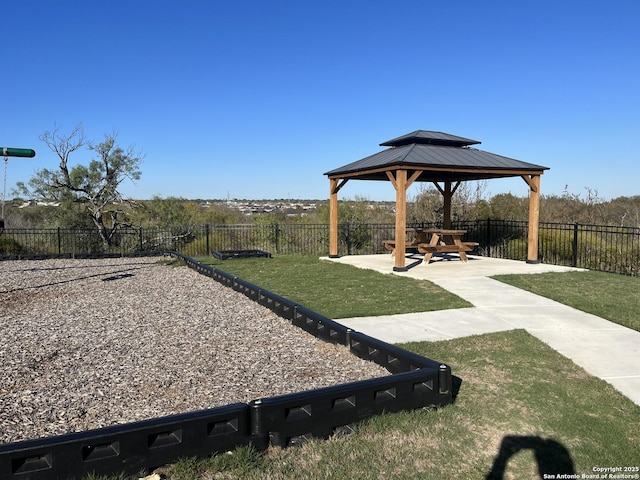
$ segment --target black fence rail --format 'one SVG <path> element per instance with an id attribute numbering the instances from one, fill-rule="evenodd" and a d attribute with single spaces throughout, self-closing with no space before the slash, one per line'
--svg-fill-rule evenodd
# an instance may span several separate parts
<path id="1" fill-rule="evenodd" d="M 351 352 L 361 358 L 378 363 L 390 372 L 389 376 L 274 397 L 253 400 L 247 404 L 241 403 L 205 410 L 59 436 L 0 445 L 0 478 L 10 480 L 40 480 L 81 478 L 89 474 L 140 473 L 185 457 L 195 456 L 204 457 L 231 450 L 241 445 L 252 445 L 260 451 L 271 445 L 285 447 L 297 444 L 310 437 L 326 438 L 334 433 L 372 416 L 385 412 L 445 406 L 453 402 L 453 379 L 450 367 L 352 330 L 328 318 L 228 273 L 204 264 L 178 252 L 172 252 L 173 256 L 180 258 L 191 268 L 241 293 L 323 340 L 348 347 Z"/>
<path id="2" fill-rule="evenodd" d="M 75 257 L 95 255 L 135 255 L 155 253 L 170 250 L 177 251 L 193 257 L 211 255 L 214 251 L 262 250 L 276 254 L 327 255 L 329 250 L 329 226 L 325 224 L 273 224 L 195 225 L 171 228 L 121 229 L 110 246 L 105 246 L 95 230 L 41 229 L 5 229 L 0 236 L 0 258 L 27 258 L 35 256 L 60 256 Z M 539 258 L 542 262 L 631 275 L 640 275 L 640 228 L 577 224 L 539 223 Z M 528 222 L 485 219 L 481 220 L 453 222 L 453 228 L 466 230 L 465 240 L 479 243 L 475 253 L 489 257 L 523 260 L 527 258 Z M 395 238 L 395 225 L 387 224 L 344 223 L 339 225 L 339 255 L 372 254 L 386 253 L 382 242 Z M 412 224 L 408 227 L 442 227 L 436 224 Z"/>

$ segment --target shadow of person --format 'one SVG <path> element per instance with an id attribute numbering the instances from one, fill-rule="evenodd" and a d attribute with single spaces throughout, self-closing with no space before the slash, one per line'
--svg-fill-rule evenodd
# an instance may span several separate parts
<path id="1" fill-rule="evenodd" d="M 494 461 L 492 468 L 484 479 L 489 480 L 499 480 L 503 479 L 506 467 L 510 457 L 523 450 L 532 450 L 538 467 L 539 478 L 543 479 L 545 474 L 575 474 L 573 461 L 568 450 L 560 443 L 551 439 L 547 439 L 537 436 L 517 436 L 505 436 L 502 441 L 499 452 Z"/>

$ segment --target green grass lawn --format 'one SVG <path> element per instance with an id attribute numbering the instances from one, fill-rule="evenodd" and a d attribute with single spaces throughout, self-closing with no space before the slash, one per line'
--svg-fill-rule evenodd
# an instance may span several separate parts
<path id="1" fill-rule="evenodd" d="M 293 256 L 289 255 L 270 258 L 256 258 L 221 260 L 209 257 L 197 259 L 202 262 L 213 266 L 296 302 L 321 314 L 334 319 L 363 316 L 396 314 L 414 312 L 470 307 L 469 303 L 453 294 L 428 281 L 383 274 L 309 256 Z"/>
<path id="2" fill-rule="evenodd" d="M 575 308 L 596 315 L 640 332 L 640 322 L 638 293 L 640 292 L 640 277 L 633 277 L 594 271 L 582 272 L 546 273 L 531 275 L 505 275 L 493 277 L 497 280 L 551 299 Z"/>
<path id="3" fill-rule="evenodd" d="M 434 411 L 419 410 L 377 416 L 356 426 L 353 433 L 335 436 L 326 441 L 312 441 L 290 449 L 271 448 L 262 454 L 245 448 L 204 460 L 187 459 L 157 471 L 167 480 L 223 479 L 372 479 L 376 478 L 411 479 L 522 479 L 543 478 L 543 474 L 594 474 L 593 467 L 632 467 L 640 465 L 640 408 L 605 382 L 588 373 L 522 329 L 438 342 L 418 342 L 401 345 L 406 349 L 451 365 L 453 374 L 461 380 L 456 401 L 453 405 Z M 403 284 L 388 286 L 398 278 L 317 259 L 284 257 L 220 262 L 207 262 L 334 318 L 353 315 L 351 306 L 366 314 L 389 303 L 388 298 L 416 285 Z M 633 297 L 625 294 L 613 302 L 591 300 L 630 288 L 629 277 L 610 275 L 596 279 L 590 274 L 563 273 L 522 276 L 530 285 L 553 284 L 555 292 L 571 292 L 587 308 L 598 308 L 601 316 L 620 322 L 634 302 Z M 442 294 L 445 309 L 460 299 Z M 418 301 L 403 307 L 424 310 L 424 305 Z M 578 293 L 588 289 L 582 302 Z M 323 300 L 326 291 L 332 301 Z M 342 303 L 334 309 L 331 301 Z M 433 288 L 427 283 L 420 288 Z"/>

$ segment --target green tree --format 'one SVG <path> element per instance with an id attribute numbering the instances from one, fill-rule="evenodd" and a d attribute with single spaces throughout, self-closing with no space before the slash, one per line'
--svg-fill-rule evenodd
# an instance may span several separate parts
<path id="1" fill-rule="evenodd" d="M 486 181 L 468 181 L 459 183 L 452 197 L 451 206 L 451 216 L 453 220 L 475 220 L 486 216 L 486 202 L 484 198 L 486 187 Z M 407 222 L 412 223 L 427 223 L 442 224 L 444 217 L 444 198 L 438 189 L 431 185 L 421 184 L 420 189 L 416 196 L 408 201 L 407 208 Z M 485 207 L 483 211 L 479 206 Z"/>
<path id="2" fill-rule="evenodd" d="M 172 227 L 182 227 L 206 224 L 218 224 L 241 223 L 247 220 L 241 213 L 234 211 L 223 205 L 201 201 L 188 200 L 180 197 L 163 197 L 156 195 L 149 200 L 140 201 L 136 202 L 137 207 L 131 216 L 134 224 L 144 227 L 159 227 L 163 228 Z"/>
<path id="3" fill-rule="evenodd" d="M 395 218 L 390 202 L 374 202 L 365 197 L 357 195 L 354 200 L 346 199 L 338 201 L 338 219 L 339 223 L 361 224 L 386 223 L 393 223 Z M 329 223 L 330 209 L 328 200 L 322 202 L 318 202 L 315 214 L 311 217 L 314 222 L 319 223 Z"/>
<path id="4" fill-rule="evenodd" d="M 497 194 L 490 199 L 491 213 L 491 218 L 503 220 L 513 220 L 524 221 L 528 220 L 528 199 L 524 197 L 518 197 L 510 193 L 504 193 L 502 194 Z"/>
<path id="5" fill-rule="evenodd" d="M 455 220 L 476 220 L 479 218 L 486 218 L 487 210 L 487 202 L 485 199 L 485 194 L 487 187 L 487 180 L 480 180 L 478 181 L 469 181 L 461 182 L 452 198 L 452 218 Z"/>
<path id="6" fill-rule="evenodd" d="M 443 198 L 441 194 L 435 187 L 431 186 L 427 187 L 425 184 L 421 184 L 420 189 L 413 199 L 409 199 L 407 206 L 407 223 L 433 223 L 437 224 L 442 223 L 443 219 L 444 205 Z"/>
<path id="7" fill-rule="evenodd" d="M 609 224 L 640 228 L 640 196 L 626 197 L 624 196 L 613 199 L 604 206 L 606 210 L 606 217 Z"/>
<path id="8" fill-rule="evenodd" d="M 594 219 L 600 207 L 596 206 L 597 198 L 597 192 L 591 189 L 587 189 L 588 194 L 586 202 L 579 194 L 571 193 L 566 185 L 561 196 L 555 195 L 547 196 L 542 198 L 540 208 L 540 217 L 541 221 L 563 223 L 595 223 Z"/>
<path id="9" fill-rule="evenodd" d="M 193 217 L 193 211 L 192 202 L 180 197 L 171 197 L 163 198 L 156 195 L 149 200 L 142 203 L 142 207 L 135 213 L 139 224 L 145 227 L 159 227 L 163 228 L 192 226 L 198 222 Z"/>
<path id="10" fill-rule="evenodd" d="M 377 202 L 373 202 L 363 197 L 356 196 L 354 200 L 341 200 L 338 205 L 338 218 L 339 226 L 338 237 L 339 243 L 346 246 L 348 255 L 364 248 L 371 243 L 380 244 L 381 240 L 374 239 L 372 231 L 371 224 L 393 222 L 394 217 L 392 212 L 383 203 Z M 316 213 L 316 217 L 320 223 L 328 223 L 330 212 L 329 204 L 323 202 L 318 207 Z"/>
<path id="11" fill-rule="evenodd" d="M 58 157 L 59 163 L 57 170 L 41 169 L 29 180 L 28 185 L 18 181 L 17 188 L 19 193 L 30 198 L 50 202 L 59 202 L 65 207 L 77 202 L 84 207 L 84 213 L 88 215 L 105 245 L 110 246 L 118 229 L 126 225 L 126 210 L 119 207 L 123 199 L 118 189 L 124 179 L 137 180 L 141 177 L 140 164 L 143 155 L 134 151 L 132 145 L 125 150 L 116 144 L 117 133 L 106 135 L 102 143 L 94 144 L 86 139 L 81 123 L 67 135 L 60 133 L 58 127 L 44 133 L 40 138 Z M 69 162 L 71 155 L 84 147 L 95 153 L 97 157 L 91 160 L 88 165 L 78 164 L 71 166 Z"/>

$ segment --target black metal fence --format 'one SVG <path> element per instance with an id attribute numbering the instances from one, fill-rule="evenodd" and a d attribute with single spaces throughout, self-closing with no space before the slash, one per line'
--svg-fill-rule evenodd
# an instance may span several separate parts
<path id="1" fill-rule="evenodd" d="M 539 226 L 539 236 L 538 257 L 543 263 L 576 267 L 635 276 L 640 275 L 640 228 L 583 224 L 570 224 L 541 222 Z M 465 240 L 479 242 L 478 253 L 484 256 L 520 260 L 527 260 L 528 238 L 528 223 L 520 221 L 484 220 L 480 221 L 459 222 L 453 227 L 467 230 Z"/>
<path id="2" fill-rule="evenodd" d="M 118 233 L 112 245 L 106 248 L 95 230 L 44 229 L 5 229 L 0 236 L 0 258 L 14 258 L 36 256 L 136 255 L 173 250 L 192 256 L 205 256 L 214 251 L 252 249 L 265 250 L 276 254 L 327 255 L 329 251 L 329 224 L 283 224 L 195 225 L 163 229 L 159 228 L 122 229 Z M 572 266 L 636 276 L 640 275 L 640 228 L 594 225 L 550 223 L 540 223 L 539 228 L 539 259 L 545 263 Z M 465 240 L 479 243 L 476 253 L 490 257 L 526 260 L 528 222 L 484 219 L 484 220 L 454 222 L 453 228 L 466 230 Z M 394 238 L 394 224 L 345 223 L 339 225 L 339 255 L 386 253 L 382 242 Z M 441 226 L 433 224 L 416 224 L 411 226 L 424 228 Z"/>

